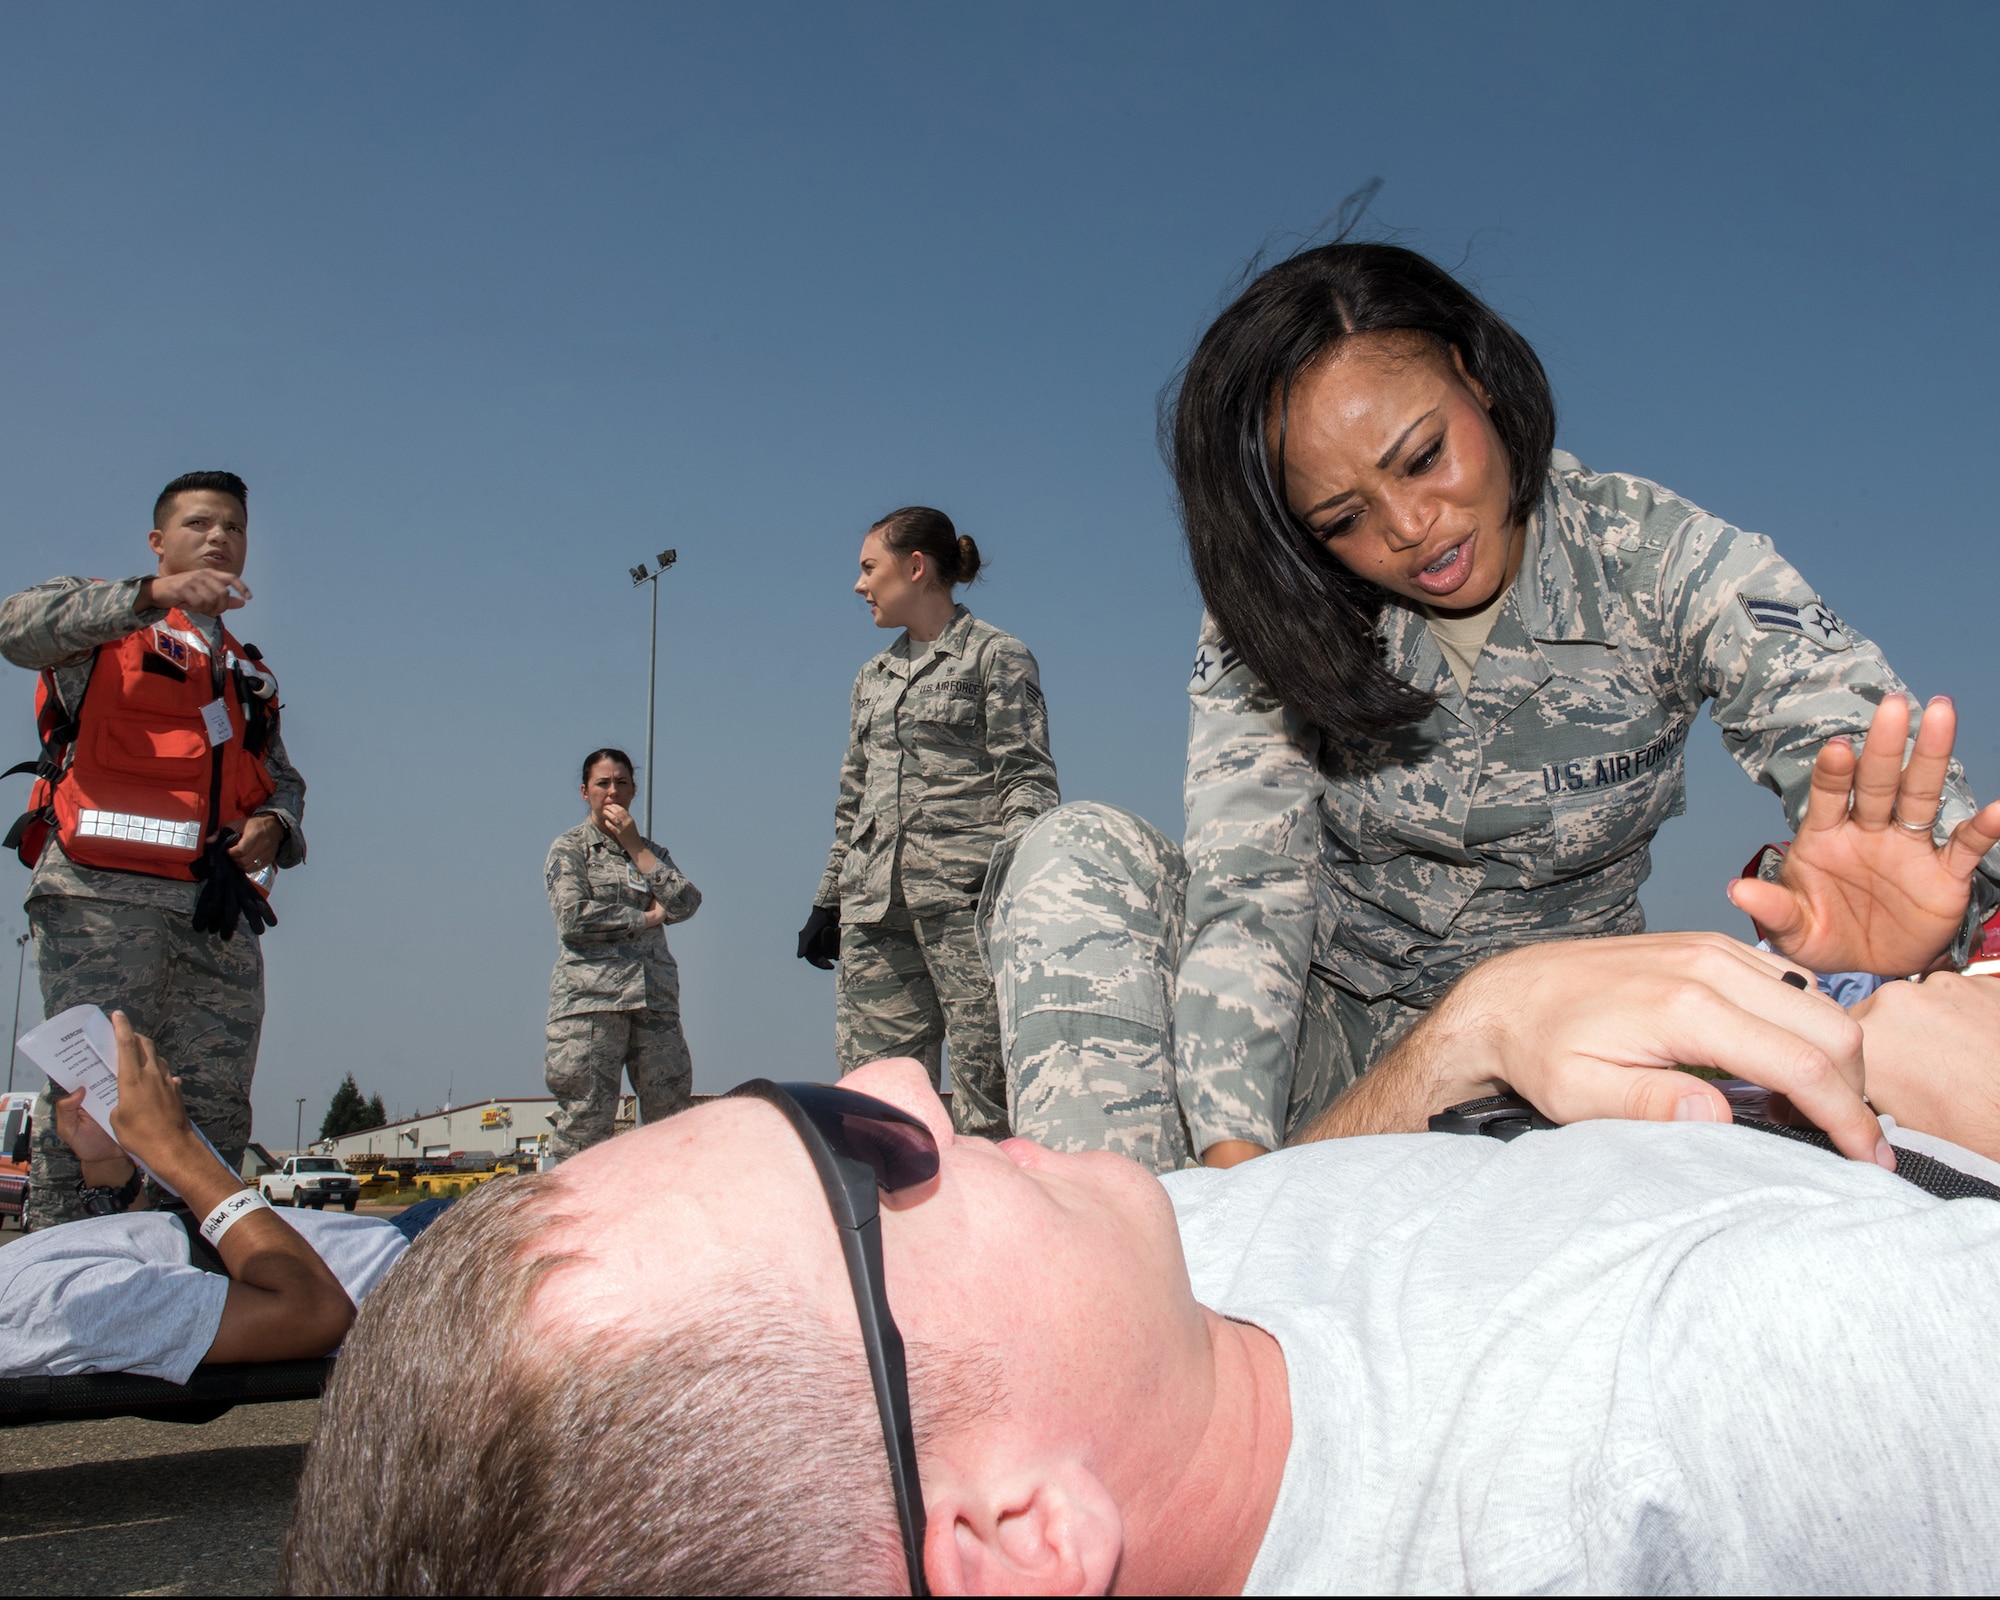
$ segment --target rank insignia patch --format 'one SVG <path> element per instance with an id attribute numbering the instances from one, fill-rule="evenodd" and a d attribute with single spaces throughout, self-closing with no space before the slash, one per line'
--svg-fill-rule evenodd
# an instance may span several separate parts
<path id="1" fill-rule="evenodd" d="M 1239 659 L 1233 649 L 1225 645 L 1203 645 L 1197 651 L 1188 684 L 1189 694 L 1206 692 L 1237 664 Z"/>
<path id="2" fill-rule="evenodd" d="M 1756 599 L 1739 595 L 1740 603 L 1752 624 L 1762 631 L 1788 631 L 1802 635 L 1829 651 L 1845 650 L 1850 642 L 1835 614 L 1819 600 L 1815 599 L 1801 606 L 1773 599 Z"/>

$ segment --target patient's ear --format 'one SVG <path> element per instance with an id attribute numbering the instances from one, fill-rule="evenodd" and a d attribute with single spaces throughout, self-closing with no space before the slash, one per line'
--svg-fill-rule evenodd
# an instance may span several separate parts
<path id="1" fill-rule="evenodd" d="M 1098 1595 L 1108 1592 L 1122 1555 L 1122 1517 L 1114 1500 L 1095 1476 L 1074 1462 L 1062 1462 L 1038 1472 L 1023 1472 L 1005 1484 L 974 1485 L 963 1489 L 948 1484 L 927 1499 L 926 1574 L 937 1595 Z"/>

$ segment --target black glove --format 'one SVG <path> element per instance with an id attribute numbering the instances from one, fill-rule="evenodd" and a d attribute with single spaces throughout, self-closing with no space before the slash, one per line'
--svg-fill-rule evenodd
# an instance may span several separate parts
<path id="1" fill-rule="evenodd" d="M 819 969 L 831 970 L 839 958 L 840 917 L 838 908 L 815 905 L 798 937 L 797 956 Z"/>
<path id="2" fill-rule="evenodd" d="M 226 941 L 233 939 L 240 919 L 249 921 L 252 931 L 261 935 L 269 926 L 275 926 L 277 918 L 266 897 L 227 853 L 238 837 L 234 831 L 224 827 L 206 845 L 201 856 L 190 867 L 195 878 L 202 883 L 191 922 L 197 932 L 214 932 Z"/>

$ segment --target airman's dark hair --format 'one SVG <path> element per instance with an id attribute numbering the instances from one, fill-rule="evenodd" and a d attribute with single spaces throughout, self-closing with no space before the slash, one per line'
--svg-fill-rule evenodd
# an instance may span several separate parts
<path id="1" fill-rule="evenodd" d="M 156 500 L 153 512 L 154 527 L 160 526 L 164 515 L 174 499 L 183 492 L 207 490 L 232 495 L 247 512 L 247 488 L 243 479 L 231 471 L 191 471 L 178 477 L 167 484 Z"/>
<path id="2" fill-rule="evenodd" d="M 919 552 L 926 554 L 934 571 L 947 588 L 975 581 L 982 564 L 979 548 L 970 536 L 958 534 L 950 518 L 944 512 L 924 506 L 911 506 L 895 510 L 871 525 L 870 532 L 882 532 L 886 546 L 902 557 Z"/>
<path id="3" fill-rule="evenodd" d="M 581 771 L 580 784 L 589 784 L 592 768 L 601 761 L 613 761 L 623 766 L 629 778 L 636 778 L 635 768 L 631 759 L 624 751 L 614 747 L 605 747 L 593 751 L 584 760 Z"/>
<path id="4" fill-rule="evenodd" d="M 1408 249 L 1386 244 L 1337 242 L 1301 252 L 1259 275 L 1207 330 L 1189 362 L 1162 424 L 1192 566 L 1205 603 L 1228 644 L 1283 702 L 1334 736 L 1377 734 L 1424 719 L 1435 699 L 1394 676 L 1384 663 L 1376 630 L 1388 595 L 1341 564 L 1291 509 L 1285 497 L 1283 452 L 1289 399 L 1300 376 L 1352 335 L 1397 332 L 1415 335 L 1447 358 L 1454 348 L 1485 393 L 1510 465 L 1510 520 L 1523 522 L 1540 500 L 1555 435 L 1555 404 L 1545 373 L 1531 347 L 1512 327 L 1433 262 Z"/>

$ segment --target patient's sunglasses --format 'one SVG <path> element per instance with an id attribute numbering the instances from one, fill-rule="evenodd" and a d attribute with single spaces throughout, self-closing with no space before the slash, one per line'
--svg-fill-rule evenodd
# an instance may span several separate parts
<path id="1" fill-rule="evenodd" d="M 916 1118 L 873 1097 L 831 1086 L 755 1079 L 736 1087 L 726 1097 L 758 1098 L 779 1110 L 791 1123 L 811 1155 L 838 1230 L 857 1310 L 887 1449 L 890 1479 L 903 1539 L 912 1595 L 927 1595 L 922 1561 L 926 1522 L 915 1451 L 904 1346 L 889 1309 L 884 1276 L 877 1190 L 894 1194 L 926 1183 L 939 1172 L 939 1155 L 932 1131 Z"/>

